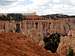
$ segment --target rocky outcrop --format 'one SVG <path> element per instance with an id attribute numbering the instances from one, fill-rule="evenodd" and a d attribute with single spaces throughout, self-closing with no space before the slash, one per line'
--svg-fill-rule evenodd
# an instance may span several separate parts
<path id="1" fill-rule="evenodd" d="M 61 54 L 59 55 L 62 56 L 66 56 L 69 48 L 70 46 L 72 48 L 74 53 L 73 53 L 75 56 L 75 36 L 73 35 L 68 35 L 70 36 L 61 37 L 61 40 L 59 41 L 61 41 L 57 50 L 57 53 Z M 73 32 L 73 34 L 74 34 L 74 33 Z"/>
<path id="2" fill-rule="evenodd" d="M 46 15 L 45 16 L 31 15 L 26 15 L 26 16 L 19 14 L 7 14 L 7 16 L 0 16 L 0 32 L 15 32 L 15 31 L 17 27 L 17 23 L 19 25 L 21 32 L 21 33 L 25 34 L 30 30 L 33 28 L 37 30 L 36 31 L 38 30 L 39 31 L 43 34 L 43 33 L 49 31 L 47 32 L 53 33 L 54 32 L 58 32 L 64 35 L 72 28 L 75 28 L 74 25 L 74 20 L 75 22 L 73 15 L 72 17 L 66 16 L 68 15 L 64 15 L 58 14 L 48 15 L 48 19 Z M 53 18 L 57 18 L 57 20 L 54 20 Z M 52 18 L 50 17 L 54 17 Z M 4 20 L 5 19 L 7 20 Z"/>

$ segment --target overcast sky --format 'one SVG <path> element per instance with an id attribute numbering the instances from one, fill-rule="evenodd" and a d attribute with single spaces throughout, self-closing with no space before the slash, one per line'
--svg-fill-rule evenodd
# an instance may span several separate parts
<path id="1" fill-rule="evenodd" d="M 75 15 L 75 0 L 0 0 L 0 13 L 28 13 L 35 12 L 39 15 L 52 14 L 54 14 L 58 13 L 62 14 Z"/>

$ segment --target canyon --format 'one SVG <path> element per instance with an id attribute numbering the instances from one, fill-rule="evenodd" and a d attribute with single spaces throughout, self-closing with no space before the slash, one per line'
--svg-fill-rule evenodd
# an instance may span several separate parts
<path id="1" fill-rule="evenodd" d="M 14 14 L 15 15 L 17 16 L 12 16 L 13 14 L 9 14 L 4 16 L 1 15 L 0 18 L 0 40 L 1 40 L 0 44 L 1 42 L 0 46 L 0 50 L 2 50 L 4 53 L 2 53 L 3 54 L 0 54 L 1 56 L 5 55 L 4 52 L 5 54 L 6 53 L 7 56 L 11 56 L 10 55 L 13 54 L 12 56 L 16 56 L 14 55 L 20 56 L 24 56 L 29 55 L 34 56 L 52 56 L 50 55 L 57 56 L 66 56 L 67 50 L 69 47 L 70 45 L 73 49 L 75 54 L 75 49 L 74 45 L 75 47 L 74 41 L 75 43 L 75 25 L 74 27 L 75 23 L 75 17 L 73 16 L 59 15 L 60 14 L 52 15 L 46 15 L 42 16 L 34 15 L 22 15 L 24 16 L 20 15 Z M 48 34 L 49 32 L 49 34 L 56 33 L 56 32 L 61 34 L 60 44 L 59 45 L 57 49 L 56 53 L 53 53 L 49 52 L 43 48 L 44 44 L 43 40 L 44 36 L 47 36 Z M 26 48 L 25 50 L 22 50 L 24 49 L 25 47 Z M 20 48 L 20 47 L 22 47 L 24 47 L 22 48 L 21 49 Z M 6 47 L 5 47 L 3 46 L 8 46 Z M 24 51 L 27 50 L 27 51 L 28 52 Z M 7 54 L 8 52 L 10 54 Z M 9 47 L 10 48 L 6 48 L 8 47 Z M 4 50 L 7 49 L 9 50 Z M 23 53 L 25 52 L 26 52 L 27 53 Z M 13 51 L 12 49 L 13 47 Z M 41 51 L 40 49 L 41 47 Z M 18 39 L 19 38 L 21 39 Z M 25 42 L 22 42 L 23 41 Z M 11 52 L 13 53 L 10 53 Z M 48 52 L 48 55 L 47 54 Z"/>

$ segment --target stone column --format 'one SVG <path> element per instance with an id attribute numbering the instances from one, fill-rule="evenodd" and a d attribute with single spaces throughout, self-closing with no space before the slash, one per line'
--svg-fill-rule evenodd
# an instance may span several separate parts
<path id="1" fill-rule="evenodd" d="M 39 27 L 41 33 L 43 29 L 42 25 L 42 22 L 39 22 Z"/>
<path id="2" fill-rule="evenodd" d="M 23 30 L 21 26 L 23 26 L 22 22 L 19 22 L 20 26 L 21 33 L 22 33 L 22 29 Z"/>
<path id="3" fill-rule="evenodd" d="M 5 26 L 5 32 L 9 32 L 9 26 L 10 28 L 9 21 L 6 21 Z"/>
<path id="4" fill-rule="evenodd" d="M 27 33 L 27 21 L 24 21 L 24 33 Z"/>
<path id="5" fill-rule="evenodd" d="M 40 26 L 40 22 L 38 22 L 38 27 L 38 31 L 40 31 L 40 27 L 39 26 Z"/>
<path id="6" fill-rule="evenodd" d="M 36 23 L 35 25 L 36 22 L 34 20 L 34 29 L 36 29 Z"/>
<path id="7" fill-rule="evenodd" d="M 14 19 L 12 22 L 12 31 L 15 32 L 16 25 Z"/>
<path id="8" fill-rule="evenodd" d="M 45 22 L 45 27 L 44 31 L 47 32 L 48 26 L 47 22 Z"/>

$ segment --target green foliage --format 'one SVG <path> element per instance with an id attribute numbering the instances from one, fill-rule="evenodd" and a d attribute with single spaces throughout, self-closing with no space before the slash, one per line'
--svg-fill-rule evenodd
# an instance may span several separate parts
<path id="1" fill-rule="evenodd" d="M 73 56 L 73 50 L 70 46 L 67 52 L 67 56 Z"/>
<path id="2" fill-rule="evenodd" d="M 54 53 L 55 53 L 58 47 L 60 40 L 60 34 L 58 33 L 54 33 L 48 37 L 44 37 L 45 47 L 44 48 L 53 52 Z"/>
<path id="3" fill-rule="evenodd" d="M 7 14 L 8 19 L 10 20 L 21 21 L 23 17 L 23 15 L 18 13 L 19 14 L 15 13 L 9 13 L 11 14 Z"/>

